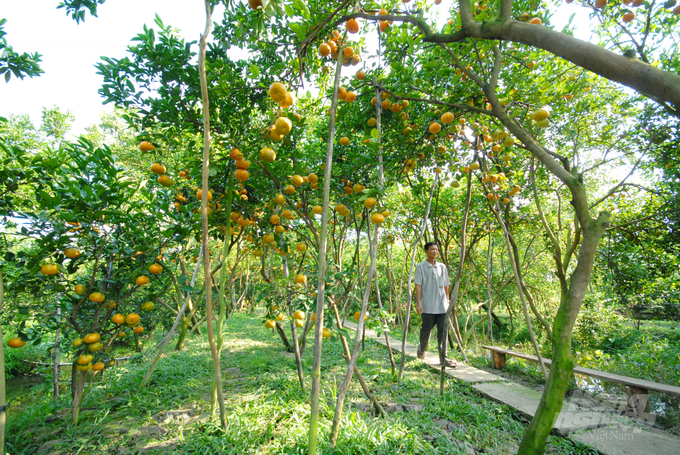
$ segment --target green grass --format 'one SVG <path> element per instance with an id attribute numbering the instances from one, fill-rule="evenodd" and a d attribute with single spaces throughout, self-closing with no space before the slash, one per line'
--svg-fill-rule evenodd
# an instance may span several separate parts
<path id="1" fill-rule="evenodd" d="M 293 356 L 285 352 L 278 336 L 265 329 L 254 315 L 240 314 L 233 317 L 225 331 L 225 347 L 222 358 L 228 430 L 224 433 L 212 419 L 201 419 L 188 423 L 180 422 L 158 423 L 157 418 L 167 410 L 193 408 L 198 416 L 208 409 L 212 367 L 208 347 L 204 339 L 194 339 L 187 351 L 170 353 L 161 361 L 149 387 L 140 390 L 139 385 L 148 365 L 147 358 L 108 370 L 102 381 L 97 380 L 84 401 L 81 422 L 75 429 L 69 422 L 70 400 L 67 395 L 54 403 L 45 391 L 31 406 L 19 411 L 10 409 L 8 421 L 8 451 L 13 454 L 33 454 L 46 441 L 57 441 L 47 453 L 134 453 L 141 448 L 165 441 L 174 441 L 179 444 L 172 453 L 213 454 L 303 454 L 307 452 L 312 345 L 308 346 L 303 359 L 307 390 L 300 390 Z M 420 407 L 417 411 L 394 412 L 381 419 L 360 410 L 354 403 L 368 403 L 357 381 L 353 381 L 347 396 L 339 439 L 335 449 L 328 444 L 337 390 L 344 377 L 346 365 L 340 355 L 341 345 L 336 335 L 324 345 L 319 433 L 319 454 L 450 454 L 465 453 L 469 448 L 488 454 L 514 453 L 526 425 L 511 408 L 485 400 L 467 385 L 449 380 L 444 397 L 439 395 L 439 379 L 435 371 L 416 361 L 408 361 L 403 381 L 393 381 L 385 349 L 369 341 L 357 364 L 381 401 Z M 547 453 L 596 453 L 584 447 L 551 435 Z M 134 432 L 145 426 L 159 426 L 168 432 L 162 435 Z M 147 453 L 169 453 L 168 448 Z"/>

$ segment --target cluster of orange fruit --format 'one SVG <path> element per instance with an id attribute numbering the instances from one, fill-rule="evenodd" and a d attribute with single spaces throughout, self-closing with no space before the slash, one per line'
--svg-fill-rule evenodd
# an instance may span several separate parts
<path id="1" fill-rule="evenodd" d="M 392 103 L 390 99 L 391 95 L 387 92 L 382 91 L 381 96 L 381 105 L 384 110 L 389 110 L 395 113 L 400 113 L 403 109 L 408 108 L 409 104 L 410 104 L 408 100 L 402 100 L 399 102 Z M 400 114 L 400 118 L 405 121 L 409 118 L 408 114 L 404 112 Z M 377 102 L 376 98 L 372 97 L 371 104 L 376 107 Z M 372 121 L 369 119 L 368 123 L 370 127 L 376 124 L 371 125 Z"/>
<path id="2" fill-rule="evenodd" d="M 339 31 L 334 29 L 327 42 L 321 43 L 318 49 L 319 55 L 323 58 L 330 56 L 336 61 L 339 55 L 338 51 L 339 47 L 344 44 L 340 37 Z M 344 66 L 357 65 L 362 59 L 352 46 L 344 46 L 343 53 L 343 58 L 342 62 Z M 359 29 L 359 25 L 355 19 L 351 19 L 346 23 L 346 27 L 350 33 L 356 33 Z M 349 31 L 351 30 L 356 30 L 356 32 Z M 329 69 L 325 71 L 331 71 Z"/>
<path id="3" fill-rule="evenodd" d="M 239 182 L 244 182 L 251 176 L 247 170 L 250 166 L 250 161 L 244 159 L 242 152 L 237 148 L 231 150 L 229 155 L 232 160 L 234 160 L 236 168 L 234 176 Z M 211 194 L 209 194 L 210 199 Z M 201 195 L 202 197 L 202 190 Z"/>
<path id="4" fill-rule="evenodd" d="M 49 276 L 53 276 L 58 274 L 59 272 L 58 266 L 54 264 L 45 264 L 40 268 L 40 272 L 44 275 Z M 80 256 L 80 252 L 77 248 L 73 247 L 68 247 L 63 251 L 64 257 L 72 259 L 76 259 Z"/>
<path id="5" fill-rule="evenodd" d="M 158 175 L 158 183 L 164 187 L 168 187 L 173 186 L 174 182 L 172 178 L 166 174 L 167 169 L 161 162 L 156 162 L 151 165 L 151 170 L 154 174 Z"/>
<path id="6" fill-rule="evenodd" d="M 267 130 L 267 136 L 271 139 L 277 142 L 281 141 L 287 135 L 291 132 L 292 128 L 292 122 L 287 117 L 281 116 L 283 117 L 278 117 L 274 124 L 270 126 Z"/>
<path id="7" fill-rule="evenodd" d="M 287 108 L 293 105 L 295 101 L 291 93 L 287 91 L 287 90 L 283 84 L 279 82 L 275 82 L 270 85 L 269 92 L 270 97 L 282 108 Z"/>

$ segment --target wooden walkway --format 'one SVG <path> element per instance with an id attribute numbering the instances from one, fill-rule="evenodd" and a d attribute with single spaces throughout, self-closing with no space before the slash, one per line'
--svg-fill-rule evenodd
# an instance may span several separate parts
<path id="1" fill-rule="evenodd" d="M 680 439 L 651 427 L 645 422 L 621 416 L 618 411 L 625 408 L 625 398 L 621 406 L 613 406 L 609 403 L 602 403 L 589 397 L 573 397 L 566 400 L 554 426 L 554 431 L 560 435 L 590 446 L 607 455 L 676 455 L 680 453 Z M 508 405 L 528 418 L 532 418 L 539 404 L 542 392 L 507 380 L 501 376 L 463 364 L 459 363 L 455 369 L 447 368 L 445 373 L 458 380 L 468 383 L 485 397 L 499 403 Z M 439 357 L 437 353 L 426 352 L 424 362 L 439 371 Z M 365 337 L 386 347 L 384 335 L 378 337 L 373 330 L 365 329 Z M 407 342 L 405 348 L 405 354 L 416 359 L 417 347 Z M 402 342 L 390 337 L 390 345 L 395 353 L 400 353 Z M 345 327 L 356 330 L 356 323 L 345 320 Z"/>

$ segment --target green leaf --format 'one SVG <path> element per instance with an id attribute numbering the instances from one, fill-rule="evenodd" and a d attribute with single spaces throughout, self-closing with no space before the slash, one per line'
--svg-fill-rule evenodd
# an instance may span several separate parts
<path id="1" fill-rule="evenodd" d="M 253 64 L 251 64 L 250 67 L 250 77 L 256 79 L 254 78 L 259 78 L 260 74 L 260 70 L 258 66 Z"/>
<path id="2" fill-rule="evenodd" d="M 371 131 L 371 135 L 374 140 L 377 140 L 379 135 L 378 129 L 374 128 Z"/>

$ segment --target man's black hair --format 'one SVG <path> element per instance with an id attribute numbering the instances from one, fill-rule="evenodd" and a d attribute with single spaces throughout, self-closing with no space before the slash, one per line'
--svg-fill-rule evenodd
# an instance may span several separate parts
<path id="1" fill-rule="evenodd" d="M 426 251 L 427 252 L 432 245 L 438 246 L 436 242 L 426 242 L 424 246 L 424 251 Z"/>

